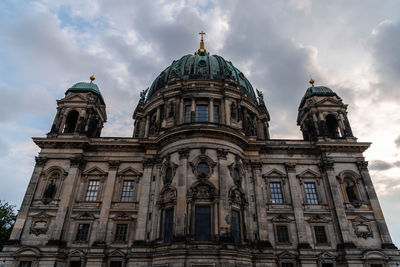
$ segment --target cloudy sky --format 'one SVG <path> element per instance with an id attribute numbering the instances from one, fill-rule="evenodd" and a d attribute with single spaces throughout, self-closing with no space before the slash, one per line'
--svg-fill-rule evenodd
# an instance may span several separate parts
<path id="1" fill-rule="evenodd" d="M 103 131 L 103 136 L 131 136 L 133 128 L 132 114 L 139 97 L 139 92 L 149 86 L 155 77 L 175 59 L 195 51 L 199 45 L 199 31 L 205 30 L 206 49 L 233 62 L 257 88 L 262 90 L 271 116 L 271 138 L 301 138 L 299 128 L 296 124 L 297 107 L 307 87 L 310 75 L 316 80 L 316 84 L 331 87 L 349 106 L 349 118 L 355 135 L 362 141 L 372 141 L 372 145 L 365 155 L 370 164 L 370 171 L 395 243 L 400 246 L 400 97 L 400 2 L 395 0 L 375 1 L 366 0 L 338 1 L 319 0 L 257 1 L 224 0 L 220 1 L 169 1 L 165 0 L 153 1 L 84 1 L 80 0 L 60 1 L 45 0 L 31 1 L 1 0 L 0 8 L 0 198 L 19 207 L 31 175 L 38 149 L 31 140 L 31 136 L 44 136 L 50 129 L 56 110 L 56 99 L 62 98 L 66 90 L 76 82 L 87 81 L 93 72 L 107 105 L 108 121 Z"/>

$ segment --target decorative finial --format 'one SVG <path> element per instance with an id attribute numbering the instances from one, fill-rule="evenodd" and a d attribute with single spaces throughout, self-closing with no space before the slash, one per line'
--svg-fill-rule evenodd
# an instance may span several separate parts
<path id="1" fill-rule="evenodd" d="M 205 50 L 203 36 L 203 35 L 207 34 L 206 33 L 202 31 L 199 33 L 201 36 L 200 47 L 200 51 L 203 52 Z"/>
<path id="2" fill-rule="evenodd" d="M 310 79 L 309 83 L 313 86 L 315 81 L 311 78 Z"/>
<path id="3" fill-rule="evenodd" d="M 90 76 L 91 84 L 95 79 L 95 78 L 94 74 Z"/>

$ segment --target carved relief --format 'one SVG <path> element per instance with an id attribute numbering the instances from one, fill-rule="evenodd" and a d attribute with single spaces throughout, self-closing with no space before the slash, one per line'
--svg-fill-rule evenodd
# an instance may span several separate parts
<path id="1" fill-rule="evenodd" d="M 209 178 L 212 174 L 216 165 L 216 162 L 215 162 L 208 156 L 204 154 L 197 156 L 192 162 L 189 163 L 190 167 L 191 165 L 192 170 L 196 177 L 200 180 L 204 180 Z M 200 167 L 203 165 L 206 167 L 204 164 L 206 164 L 207 165 L 209 169 L 207 173 L 205 172 L 199 172 Z M 199 166 L 199 164 L 203 164 L 202 165 Z"/>
<path id="2" fill-rule="evenodd" d="M 169 205 L 173 205 L 176 203 L 177 195 L 177 189 L 169 185 L 166 185 L 161 191 L 159 195 L 159 198 L 157 202 L 157 205 L 162 206 Z"/>
<path id="3" fill-rule="evenodd" d="M 46 234 L 48 230 L 48 229 L 52 216 L 48 214 L 44 211 L 32 216 L 32 221 L 31 226 L 29 230 L 29 233 L 37 236 L 42 234 Z"/>
<path id="4" fill-rule="evenodd" d="M 192 186 L 189 190 L 188 194 L 188 198 L 194 201 L 197 200 L 202 200 L 209 201 L 213 200 L 216 196 L 216 188 L 210 183 L 206 181 L 201 181 L 196 184 Z"/>
<path id="5" fill-rule="evenodd" d="M 354 229 L 355 235 L 360 238 L 366 239 L 370 237 L 373 237 L 373 233 L 370 226 L 370 220 L 367 218 L 363 216 L 358 216 L 352 220 L 352 224 Z"/>

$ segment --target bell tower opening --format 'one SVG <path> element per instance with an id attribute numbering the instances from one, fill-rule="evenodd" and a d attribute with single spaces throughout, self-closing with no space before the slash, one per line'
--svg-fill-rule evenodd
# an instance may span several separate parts
<path id="1" fill-rule="evenodd" d="M 75 111 L 77 110 L 73 110 L 71 111 L 70 111 L 67 117 L 64 129 L 64 133 L 74 133 L 76 128 L 79 116 L 79 112 Z"/>
<path id="2" fill-rule="evenodd" d="M 338 124 L 337 120 L 334 115 L 330 114 L 326 116 L 326 122 L 328 133 L 328 137 L 333 138 L 337 138 L 341 137 L 339 135 Z"/>

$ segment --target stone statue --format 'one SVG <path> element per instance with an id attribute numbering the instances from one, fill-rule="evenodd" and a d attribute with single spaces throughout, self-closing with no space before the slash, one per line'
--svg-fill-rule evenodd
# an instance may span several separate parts
<path id="1" fill-rule="evenodd" d="M 55 191 L 56 193 L 56 186 L 53 180 L 51 180 L 51 182 L 47 187 L 45 191 L 43 196 L 44 196 L 45 199 L 52 199 L 54 196 Z"/>
<path id="2" fill-rule="evenodd" d="M 148 87 L 147 89 L 146 89 L 142 91 L 141 91 L 140 95 L 140 99 L 143 100 L 145 100 L 147 93 L 149 89 Z"/>
<path id="3" fill-rule="evenodd" d="M 263 95 L 262 91 L 261 91 L 257 89 L 256 90 L 258 97 L 259 102 L 263 102 L 264 100 L 263 99 Z"/>

